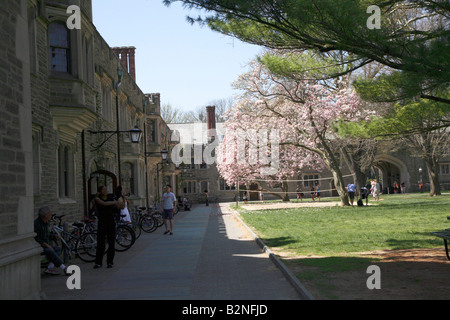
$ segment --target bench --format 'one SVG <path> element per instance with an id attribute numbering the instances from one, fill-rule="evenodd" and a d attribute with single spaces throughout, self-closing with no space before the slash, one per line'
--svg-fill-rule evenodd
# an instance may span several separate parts
<path id="1" fill-rule="evenodd" d="M 438 232 L 436 232 L 430 233 L 433 235 L 443 239 L 445 247 L 447 258 L 450 262 L 450 256 L 448 246 L 448 242 L 446 241 L 450 240 L 450 229 L 446 229 L 446 230 Z"/>

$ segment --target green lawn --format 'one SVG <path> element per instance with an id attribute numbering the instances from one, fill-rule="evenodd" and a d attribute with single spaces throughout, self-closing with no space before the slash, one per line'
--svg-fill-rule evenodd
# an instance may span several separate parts
<path id="1" fill-rule="evenodd" d="M 248 211 L 240 207 L 237 209 L 246 223 L 253 228 L 261 239 L 270 247 L 283 249 L 299 255 L 341 256 L 350 253 L 371 251 L 376 250 L 430 248 L 443 246 L 442 240 L 431 235 L 430 232 L 442 230 L 450 227 L 450 221 L 446 220 L 450 213 L 450 194 L 432 198 L 424 194 L 409 194 L 405 195 L 383 195 L 381 201 L 372 206 L 366 207 L 346 207 L 287 209 L 278 210 Z M 370 200 L 371 205 L 376 203 Z"/>

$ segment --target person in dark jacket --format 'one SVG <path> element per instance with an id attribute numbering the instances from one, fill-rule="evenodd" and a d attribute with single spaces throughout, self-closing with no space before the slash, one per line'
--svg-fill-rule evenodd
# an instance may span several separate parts
<path id="1" fill-rule="evenodd" d="M 50 229 L 49 222 L 52 217 L 52 210 L 48 207 L 43 207 L 39 209 L 39 214 L 38 218 L 34 222 L 34 231 L 36 234 L 35 240 L 42 246 L 43 252 L 50 262 L 50 263 L 45 271 L 45 273 L 56 275 L 60 274 L 59 269 L 65 274 L 67 275 L 67 267 L 63 263 L 62 259 L 60 258 L 61 248 L 57 246 L 52 246 L 50 243 Z"/>
<path id="2" fill-rule="evenodd" d="M 116 208 L 122 209 L 124 206 L 123 202 L 117 201 L 112 197 L 108 195 L 107 186 L 103 186 L 98 189 L 98 195 L 94 200 L 96 208 L 98 221 L 97 242 L 96 258 L 95 261 L 94 269 L 99 269 L 102 265 L 106 244 L 106 240 L 108 241 L 107 262 L 107 267 L 112 268 L 114 263 L 115 251 L 115 218 Z"/>

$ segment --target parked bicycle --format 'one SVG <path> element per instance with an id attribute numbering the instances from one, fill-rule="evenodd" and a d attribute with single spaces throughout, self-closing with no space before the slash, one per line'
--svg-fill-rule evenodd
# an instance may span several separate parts
<path id="1" fill-rule="evenodd" d="M 158 227 L 158 223 L 151 211 L 146 207 L 137 207 L 134 212 L 131 213 L 131 218 L 135 225 L 139 227 L 139 229 L 140 229 L 147 233 L 151 233 L 155 231 Z"/>
<path id="2" fill-rule="evenodd" d="M 89 262 L 93 262 L 95 258 L 95 254 L 93 260 L 89 253 L 94 245 L 96 249 L 96 236 L 94 241 L 92 233 L 85 232 L 82 236 L 79 236 L 75 233 L 71 233 L 64 229 L 62 220 L 65 215 L 58 216 L 54 214 L 52 217 L 52 222 L 54 223 L 51 229 L 52 238 L 57 244 L 61 246 L 62 252 L 61 250 L 64 263 L 66 263 L 75 256 L 78 256 L 82 261 Z"/>
<path id="3" fill-rule="evenodd" d="M 116 243 L 115 250 L 119 252 L 127 251 L 134 244 L 136 239 L 136 235 L 132 228 L 125 222 L 121 221 L 121 216 L 116 216 Z"/>

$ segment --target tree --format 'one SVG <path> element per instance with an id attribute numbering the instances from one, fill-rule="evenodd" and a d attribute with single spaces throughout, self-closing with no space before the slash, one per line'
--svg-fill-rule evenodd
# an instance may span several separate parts
<path id="1" fill-rule="evenodd" d="M 170 104 L 167 103 L 162 105 L 161 110 L 161 117 L 165 122 L 169 124 L 172 123 L 181 123 L 185 122 L 185 115 L 181 110 L 173 108 L 174 107 Z"/>
<path id="2" fill-rule="evenodd" d="M 249 184 L 257 180 L 263 179 L 271 187 L 280 186 L 284 194 L 272 193 L 285 201 L 289 201 L 287 179 L 297 175 L 306 168 L 318 170 L 325 167 L 322 160 L 315 153 L 298 148 L 288 143 L 289 139 L 285 136 L 280 136 L 279 128 L 280 123 L 273 119 L 273 115 L 262 108 L 255 109 L 247 105 L 244 98 L 228 114 L 228 119 L 224 124 L 226 134 L 224 139 L 217 149 L 217 169 L 228 185 L 239 184 Z M 257 115 L 252 114 L 256 111 Z"/>
<path id="3" fill-rule="evenodd" d="M 296 74 L 305 75 L 308 71 L 320 76 L 322 80 L 336 78 L 354 71 L 374 61 L 390 68 L 392 72 L 379 79 L 363 84 L 367 87 L 379 86 L 379 81 L 389 84 L 385 87 L 392 89 L 390 99 L 407 98 L 420 98 L 450 104 L 450 99 L 446 96 L 450 78 L 450 51 L 448 47 L 450 2 L 444 1 L 422 0 L 418 1 L 382 0 L 280 0 L 163 0 L 166 5 L 179 1 L 186 7 L 192 9 L 203 9 L 207 16 L 187 19 L 192 23 L 197 22 L 223 34 L 239 38 L 243 41 L 273 49 L 290 50 L 297 51 L 287 57 L 268 54 L 261 60 L 266 66 L 279 74 Z M 372 5 L 377 5 L 380 9 L 381 28 L 370 30 L 367 26 L 372 14 L 368 9 Z M 306 51 L 313 59 L 301 59 Z"/>
<path id="4" fill-rule="evenodd" d="M 370 137 L 374 138 L 383 139 L 389 138 L 394 139 L 399 139 L 407 143 L 426 164 L 430 183 L 430 196 L 441 195 L 439 180 L 439 173 L 438 163 L 441 158 L 447 154 L 450 146 L 450 132 L 447 127 L 450 117 L 450 105 L 434 101 L 424 100 L 419 100 L 418 102 L 410 101 L 403 104 L 398 103 L 388 110 L 386 114 L 381 116 L 372 117 L 370 121 L 346 123 L 341 121 L 338 126 L 338 130 L 341 136 L 348 136 L 366 138 Z"/>
<path id="5" fill-rule="evenodd" d="M 334 126 L 338 119 L 350 121 L 368 118 L 359 111 L 359 100 L 356 94 L 345 87 L 338 90 L 331 90 L 317 81 L 309 80 L 295 80 L 279 77 L 271 72 L 261 63 L 254 61 L 249 72 L 241 76 L 235 84 L 236 88 L 244 92 L 239 102 L 237 110 L 233 110 L 233 118 L 236 123 L 245 123 L 251 128 L 267 128 L 280 130 L 280 146 L 291 146 L 299 152 L 316 154 L 332 173 L 336 189 L 341 199 L 342 206 L 349 204 L 341 169 L 339 138 L 334 131 Z M 302 157 L 291 158 L 290 161 L 299 161 Z"/>

